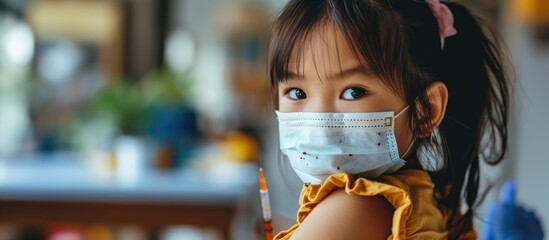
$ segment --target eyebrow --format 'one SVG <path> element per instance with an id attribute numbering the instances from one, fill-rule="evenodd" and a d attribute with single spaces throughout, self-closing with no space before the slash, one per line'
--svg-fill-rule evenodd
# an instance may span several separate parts
<path id="1" fill-rule="evenodd" d="M 327 78 L 330 79 L 334 79 L 339 77 L 344 78 L 348 77 L 355 74 L 372 75 L 372 73 L 362 66 L 353 66 L 355 67 L 348 68 L 332 75 Z M 302 75 L 288 70 L 287 75 L 288 79 L 300 79 L 302 80 L 306 78 Z"/>

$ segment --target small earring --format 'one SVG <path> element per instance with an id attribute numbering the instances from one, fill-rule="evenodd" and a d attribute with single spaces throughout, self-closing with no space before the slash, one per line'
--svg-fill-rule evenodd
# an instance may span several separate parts
<path id="1" fill-rule="evenodd" d="M 431 133 L 429 141 L 429 144 L 433 144 L 434 140 L 434 133 Z"/>

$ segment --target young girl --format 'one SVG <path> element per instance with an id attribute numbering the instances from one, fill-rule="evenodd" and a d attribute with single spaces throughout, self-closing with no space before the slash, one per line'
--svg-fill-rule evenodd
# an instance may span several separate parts
<path id="1" fill-rule="evenodd" d="M 493 165 L 503 160 L 507 147 L 508 81 L 501 54 L 492 33 L 488 37 L 475 17 L 464 7 L 456 3 L 442 3 L 437 0 L 290 0 L 273 25 L 269 57 L 269 71 L 280 128 L 280 147 L 299 177 L 304 181 L 296 226 L 277 234 L 277 239 L 477 239 L 472 223 L 479 193 L 480 160 Z"/>

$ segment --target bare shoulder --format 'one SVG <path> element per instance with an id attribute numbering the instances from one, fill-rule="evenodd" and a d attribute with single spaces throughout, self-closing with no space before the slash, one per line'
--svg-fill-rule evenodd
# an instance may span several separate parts
<path id="1" fill-rule="evenodd" d="M 293 235 L 291 239 L 307 240 L 308 239 L 373 239 L 386 239 L 390 235 L 392 223 L 392 218 L 394 210 L 390 204 L 382 196 L 365 197 L 348 194 L 341 189 L 335 191 L 328 196 L 320 203 L 315 208 L 300 225 Z"/>

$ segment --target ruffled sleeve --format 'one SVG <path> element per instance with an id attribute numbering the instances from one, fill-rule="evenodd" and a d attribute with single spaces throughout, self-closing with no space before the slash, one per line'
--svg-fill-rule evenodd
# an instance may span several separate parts
<path id="1" fill-rule="evenodd" d="M 400 170 L 399 174 L 384 176 L 374 181 L 363 178 L 354 179 L 352 175 L 340 173 L 332 175 L 321 185 L 305 185 L 302 190 L 300 202 L 301 206 L 298 212 L 297 221 L 298 223 L 288 230 L 279 233 L 274 239 L 289 239 L 294 232 L 315 207 L 333 191 L 340 189 L 344 189 L 346 193 L 361 196 L 382 196 L 395 208 L 391 233 L 388 239 L 445 239 L 447 235 L 443 225 L 444 220 L 440 212 L 432 200 L 432 193 L 433 185 L 427 173 L 417 170 Z M 428 204 L 432 206 L 421 206 Z M 412 208 L 416 204 L 416 209 Z M 421 199 L 426 197 L 429 199 Z"/>

